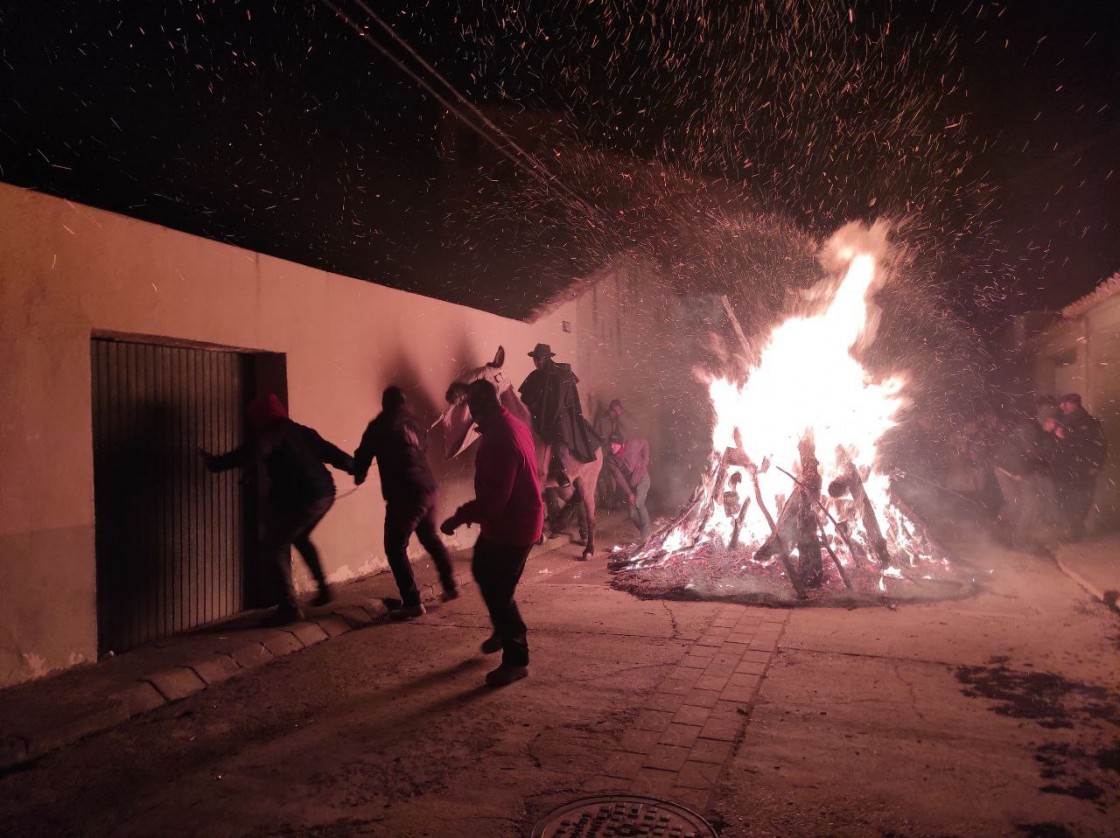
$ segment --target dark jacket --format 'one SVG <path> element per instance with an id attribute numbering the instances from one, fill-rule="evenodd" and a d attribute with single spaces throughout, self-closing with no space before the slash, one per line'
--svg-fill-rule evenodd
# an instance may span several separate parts
<path id="1" fill-rule="evenodd" d="M 1060 420 L 1067 430 L 1066 437 L 1060 446 L 1066 459 L 1067 468 L 1071 477 L 1076 480 L 1082 480 L 1090 478 L 1102 468 L 1107 458 L 1107 444 L 1100 421 L 1087 412 L 1084 408 L 1078 407 L 1073 413 L 1063 416 Z"/>
<path id="2" fill-rule="evenodd" d="M 481 437 L 475 460 L 475 499 L 461 506 L 454 515 L 465 523 L 480 523 L 482 535 L 489 541 L 502 545 L 522 547 L 533 544 L 540 539 L 543 527 L 544 511 L 537 474 L 535 449 L 530 429 L 503 407 L 478 424 Z"/>
<path id="3" fill-rule="evenodd" d="M 213 458 L 210 464 L 211 471 L 221 471 L 258 463 L 266 464 L 270 482 L 270 499 L 299 506 L 335 495 L 335 485 L 330 473 L 323 463 L 328 463 L 342 471 L 349 473 L 353 466 L 352 457 L 322 438 L 315 430 L 285 418 L 274 418 L 262 426 L 239 448 Z"/>
<path id="4" fill-rule="evenodd" d="M 373 458 L 377 460 L 383 497 L 389 502 L 414 502 L 428 499 L 435 495 L 437 486 L 427 458 L 426 435 L 413 415 L 403 406 L 379 414 L 369 424 L 354 455 L 354 482 L 361 483 L 365 480 Z"/>
<path id="5" fill-rule="evenodd" d="M 649 463 L 649 445 L 646 439 L 635 438 L 624 442 L 617 455 L 613 454 L 608 459 L 609 466 L 619 488 L 631 493 L 636 490 L 638 483 L 649 475 L 648 469 Z"/>
<path id="6" fill-rule="evenodd" d="M 519 388 L 520 395 L 531 415 L 534 429 L 544 442 L 551 445 L 564 444 L 575 458 L 585 463 L 593 460 L 602 442 L 583 415 L 577 387 L 578 379 L 572 371 L 570 365 L 551 362 L 530 373 Z"/>

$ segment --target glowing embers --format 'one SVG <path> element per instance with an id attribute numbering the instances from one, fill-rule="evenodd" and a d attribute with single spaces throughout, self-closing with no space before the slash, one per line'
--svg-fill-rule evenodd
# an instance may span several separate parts
<path id="1" fill-rule="evenodd" d="M 772 331 L 741 384 L 720 376 L 708 382 L 715 417 L 711 465 L 682 514 L 639 549 L 615 562 L 616 569 L 635 571 L 654 568 L 675 569 L 686 586 L 695 588 L 698 569 L 711 593 L 740 591 L 744 586 L 736 577 L 753 576 L 779 582 L 801 599 L 830 588 L 856 593 L 884 594 L 893 585 L 913 583 L 934 567 L 944 565 L 921 527 L 892 495 L 887 476 L 880 470 L 879 445 L 905 403 L 905 377 L 900 374 L 876 381 L 855 357 L 874 341 L 878 312 L 871 299 L 877 284 L 875 257 L 834 245 L 833 255 L 845 265 L 842 280 L 814 289 L 809 302 L 815 312 L 788 318 Z"/>

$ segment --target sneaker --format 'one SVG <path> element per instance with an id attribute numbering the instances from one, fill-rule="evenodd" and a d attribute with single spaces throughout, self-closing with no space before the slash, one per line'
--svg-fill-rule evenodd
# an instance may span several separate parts
<path id="1" fill-rule="evenodd" d="M 262 620 L 260 624 L 263 627 L 278 627 L 290 625 L 294 623 L 302 621 L 305 617 L 301 609 L 285 606 L 279 606 Z"/>
<path id="2" fill-rule="evenodd" d="M 330 603 L 334 600 L 334 595 L 329 585 L 324 585 L 319 588 L 318 593 L 311 603 L 312 606 L 317 607 L 324 606 Z"/>
<path id="3" fill-rule="evenodd" d="M 488 673 L 485 678 L 485 682 L 487 686 L 496 687 L 506 686 L 524 678 L 528 677 L 528 670 L 526 666 L 518 666 L 504 664 Z"/>
<path id="4" fill-rule="evenodd" d="M 422 602 L 415 605 L 409 606 L 404 606 L 394 609 L 389 612 L 389 618 L 396 620 L 410 620 L 422 616 L 427 612 Z"/>
<path id="5" fill-rule="evenodd" d="M 503 646 L 502 639 L 499 634 L 495 633 L 481 643 L 480 650 L 483 654 L 492 654 L 502 650 Z"/>
<path id="6" fill-rule="evenodd" d="M 439 598 L 443 602 L 449 602 L 459 598 L 460 596 L 460 592 L 458 588 L 451 588 L 443 591 Z"/>

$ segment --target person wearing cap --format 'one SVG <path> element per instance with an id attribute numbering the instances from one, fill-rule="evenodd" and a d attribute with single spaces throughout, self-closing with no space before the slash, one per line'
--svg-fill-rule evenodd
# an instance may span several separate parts
<path id="1" fill-rule="evenodd" d="M 1059 437 L 1059 454 L 1060 464 L 1055 473 L 1060 503 L 1070 529 L 1070 538 L 1076 542 L 1085 536 L 1085 521 L 1093 501 L 1097 478 L 1107 458 L 1107 444 L 1100 421 L 1083 407 L 1081 396 L 1076 393 L 1068 393 L 1060 398 L 1061 411 Z"/>
<path id="2" fill-rule="evenodd" d="M 645 542 L 650 532 L 650 518 L 645 502 L 650 486 L 649 464 L 650 458 L 648 440 L 633 438 L 627 440 L 616 434 L 610 437 L 609 442 L 611 453 L 608 464 L 617 486 L 627 501 L 629 515 L 633 523 L 638 527 L 641 540 Z"/>
<path id="3" fill-rule="evenodd" d="M 628 436 L 622 418 L 625 412 L 621 399 L 615 398 L 608 403 L 606 408 L 601 410 L 596 418 L 594 426 L 596 432 L 603 441 L 609 440 L 612 435 L 618 435 L 624 438 Z"/>
<path id="4" fill-rule="evenodd" d="M 614 398 L 597 415 L 594 426 L 597 435 L 603 440 L 604 454 L 604 462 L 610 456 L 609 439 L 615 434 L 624 439 L 628 436 L 622 420 L 625 411 L 620 399 Z M 613 475 L 609 469 L 603 469 L 600 473 L 597 489 L 597 497 L 601 506 L 608 509 L 615 509 L 619 506 L 621 494 L 617 489 Z"/>
<path id="5" fill-rule="evenodd" d="M 200 451 L 207 468 L 213 473 L 262 463 L 266 466 L 269 478 L 269 491 L 265 511 L 265 529 L 261 551 L 274 572 L 281 597 L 277 608 L 265 621 L 265 625 L 286 625 L 303 619 L 292 580 L 290 546 L 295 545 L 319 587 L 312 605 L 325 605 L 333 599 L 317 549 L 310 539 L 312 532 L 334 503 L 335 484 L 324 463 L 350 474 L 354 468 L 351 456 L 324 439 L 314 430 L 290 419 L 284 406 L 275 393 L 255 398 L 247 407 L 249 434 L 244 444 L 219 456 Z"/>
<path id="6" fill-rule="evenodd" d="M 405 394 L 399 387 L 389 386 L 382 394 L 382 411 L 368 425 L 354 454 L 354 480 L 359 485 L 365 480 L 373 460 L 377 459 L 382 495 L 386 502 L 384 533 L 385 553 L 402 599 L 401 607 L 390 612 L 394 619 L 411 619 L 425 614 L 407 553 L 408 544 L 414 532 L 433 561 L 441 581 L 444 601 L 456 598 L 458 594 L 453 568 L 448 552 L 436 530 L 437 485 L 427 458 L 426 434 L 407 407 Z"/>
<path id="7" fill-rule="evenodd" d="M 550 470 L 556 474 L 557 485 L 568 486 L 573 457 L 584 463 L 593 461 L 601 443 L 584 417 L 577 388 L 578 381 L 569 364 L 553 362 L 555 355 L 548 344 L 538 343 L 528 355 L 533 359 L 535 368 L 525 379 L 519 389 L 521 399 L 530 412 L 533 428 L 544 443 L 551 446 L 554 465 L 550 464 Z"/>
<path id="8" fill-rule="evenodd" d="M 542 535 L 544 510 L 537 473 L 535 448 L 530 429 L 500 404 L 494 385 L 482 378 L 468 385 L 467 398 L 472 418 L 477 424 L 481 438 L 475 459 L 475 498 L 459 507 L 441 526 L 441 532 L 449 536 L 462 524 L 480 523 L 480 534 L 475 544 L 471 569 L 489 613 L 493 628 L 492 636 L 482 643 L 481 650 L 488 655 L 502 650 L 502 664 L 485 677 L 488 686 L 505 686 L 527 676 L 529 659 L 527 629 L 514 597 L 530 551 Z"/>

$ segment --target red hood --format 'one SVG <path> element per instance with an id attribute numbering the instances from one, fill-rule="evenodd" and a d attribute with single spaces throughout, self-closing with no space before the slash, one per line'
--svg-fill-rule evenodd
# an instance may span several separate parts
<path id="1" fill-rule="evenodd" d="M 246 408 L 246 414 L 249 424 L 253 429 L 258 430 L 277 420 L 287 418 L 287 413 L 283 404 L 275 394 L 269 394 L 255 398 Z"/>

